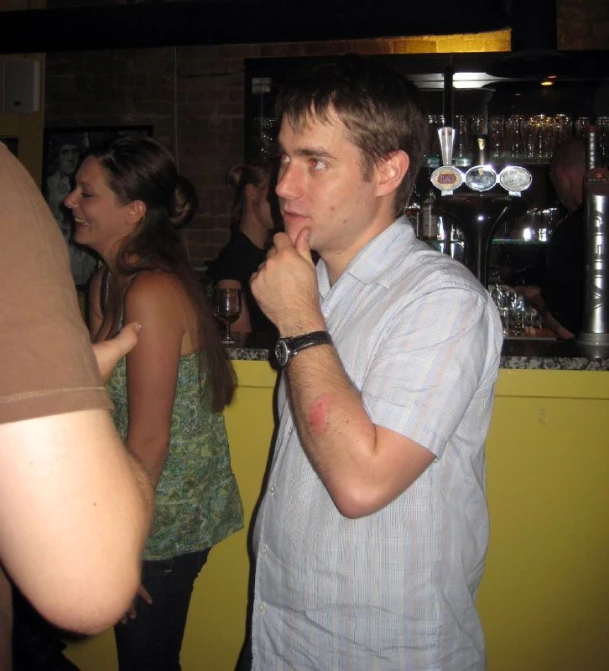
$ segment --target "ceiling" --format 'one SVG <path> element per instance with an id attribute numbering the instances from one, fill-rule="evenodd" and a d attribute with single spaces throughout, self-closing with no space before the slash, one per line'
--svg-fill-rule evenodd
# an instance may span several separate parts
<path id="1" fill-rule="evenodd" d="M 309 0 L 305 3 L 294 0 L 147 0 L 136 2 L 129 0 L 47 0 L 47 9 L 39 10 L 4 12 L 0 24 L 0 53 L 53 52 L 98 49 L 196 45 L 318 41 L 486 32 L 508 28 L 510 21 L 503 0 L 434 0 L 432 12 L 428 4 L 409 0 Z"/>

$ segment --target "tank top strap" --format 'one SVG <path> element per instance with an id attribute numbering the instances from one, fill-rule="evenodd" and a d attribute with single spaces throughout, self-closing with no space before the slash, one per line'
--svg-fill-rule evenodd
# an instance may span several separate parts
<path id="1" fill-rule="evenodd" d="M 110 278 L 111 274 L 108 266 L 105 266 L 102 273 L 100 295 L 100 303 L 102 316 L 105 316 L 106 312 L 109 293 Z M 128 280 L 124 288 L 124 294 L 128 290 L 138 273 L 136 271 Z M 118 329 L 122 328 L 124 320 L 124 300 L 118 325 Z"/>

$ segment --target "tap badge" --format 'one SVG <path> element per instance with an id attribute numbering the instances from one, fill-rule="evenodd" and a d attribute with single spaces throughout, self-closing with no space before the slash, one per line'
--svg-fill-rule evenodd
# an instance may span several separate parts
<path id="1" fill-rule="evenodd" d="M 445 195 L 449 195 L 463 184 L 464 178 L 462 172 L 455 167 L 449 165 L 445 165 L 434 170 L 431 176 L 431 181 L 433 185 Z"/>

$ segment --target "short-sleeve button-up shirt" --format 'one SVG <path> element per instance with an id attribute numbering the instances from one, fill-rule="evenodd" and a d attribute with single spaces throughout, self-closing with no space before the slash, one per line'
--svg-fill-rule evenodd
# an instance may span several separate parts
<path id="1" fill-rule="evenodd" d="M 484 446 L 490 419 L 502 341 L 501 324 L 490 296 L 465 267 L 417 240 L 408 222 L 400 219 L 363 248 L 332 287 L 322 261 L 317 268 L 322 312 L 345 370 L 360 393 L 371 421 L 416 441 L 435 455 L 435 461 L 408 489 L 380 511 L 360 519 L 342 517 L 312 467 L 299 441 L 283 381 L 278 394 L 279 427 L 267 488 L 256 522 L 254 545 L 257 557 L 253 618 L 253 671 L 481 671 L 485 665 L 484 640 L 474 601 L 483 568 L 488 538 Z"/>

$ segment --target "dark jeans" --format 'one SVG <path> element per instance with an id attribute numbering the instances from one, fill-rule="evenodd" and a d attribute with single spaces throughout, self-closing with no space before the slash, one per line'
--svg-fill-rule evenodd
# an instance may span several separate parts
<path id="1" fill-rule="evenodd" d="M 153 602 L 150 606 L 138 594 L 135 604 L 137 617 L 125 624 L 119 623 L 114 627 L 120 671 L 180 671 L 180 651 L 194 582 L 207 559 L 209 549 L 175 557 L 168 560 L 143 562 L 141 583 L 151 595 Z"/>
<path id="2" fill-rule="evenodd" d="M 248 633 L 240 654 L 235 671 L 251 671 L 253 663 L 252 650 L 252 644 L 250 634 Z"/>

